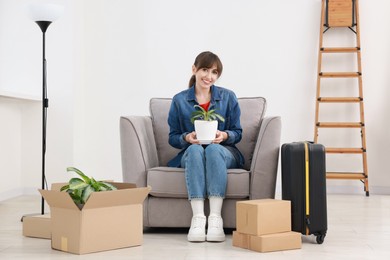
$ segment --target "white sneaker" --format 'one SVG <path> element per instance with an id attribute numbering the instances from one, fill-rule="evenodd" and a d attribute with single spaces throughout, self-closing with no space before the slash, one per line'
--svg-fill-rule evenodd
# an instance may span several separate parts
<path id="1" fill-rule="evenodd" d="M 207 237 L 207 241 L 216 242 L 220 242 L 225 241 L 225 236 L 223 228 L 223 220 L 221 216 L 213 215 L 208 217 L 208 224 Z"/>
<path id="2" fill-rule="evenodd" d="M 206 217 L 204 216 L 194 216 L 192 217 L 191 226 L 187 237 L 188 241 L 193 242 L 201 242 L 205 241 L 206 234 L 205 236 Z"/>

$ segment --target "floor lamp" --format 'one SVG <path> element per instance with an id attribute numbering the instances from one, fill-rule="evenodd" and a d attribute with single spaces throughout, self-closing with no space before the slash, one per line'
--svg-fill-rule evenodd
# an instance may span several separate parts
<path id="1" fill-rule="evenodd" d="M 48 106 L 49 101 L 47 95 L 47 76 L 46 72 L 45 41 L 45 34 L 50 24 L 59 18 L 63 12 L 63 7 L 59 5 L 51 4 L 33 4 L 29 6 L 29 12 L 31 19 L 37 23 L 40 28 L 42 32 L 43 39 L 42 60 L 42 172 L 41 181 L 42 189 L 45 189 L 46 178 L 45 173 L 45 165 L 46 143 L 46 134 L 47 112 Z M 41 201 L 41 215 L 44 215 L 45 212 L 44 207 L 44 200 L 42 196 Z"/>

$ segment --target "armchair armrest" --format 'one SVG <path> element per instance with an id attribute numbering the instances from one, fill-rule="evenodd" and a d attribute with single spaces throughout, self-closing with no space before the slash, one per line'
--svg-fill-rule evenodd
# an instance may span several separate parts
<path id="1" fill-rule="evenodd" d="M 281 117 L 266 117 L 262 120 L 257 142 L 255 147 L 251 165 L 250 199 L 275 198 L 275 193 L 279 155 L 281 132 Z"/>
<path id="2" fill-rule="evenodd" d="M 139 187 L 146 187 L 146 173 L 147 169 L 158 166 L 158 158 L 155 140 L 153 132 L 151 117 L 147 116 L 129 116 L 120 118 L 120 138 L 121 146 L 122 168 L 123 181 L 127 182 L 134 183 Z"/>

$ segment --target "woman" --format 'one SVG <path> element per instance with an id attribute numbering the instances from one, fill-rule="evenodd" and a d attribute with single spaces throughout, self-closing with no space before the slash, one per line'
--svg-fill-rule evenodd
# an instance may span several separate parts
<path id="1" fill-rule="evenodd" d="M 227 168 L 242 168 L 244 160 L 242 155 L 235 145 L 242 139 L 242 129 L 240 123 L 240 109 L 236 96 L 232 91 L 213 85 L 221 75 L 223 67 L 218 56 L 210 52 L 202 52 L 196 58 L 192 70 L 193 75 L 190 80 L 188 89 L 176 94 L 173 98 L 169 113 L 168 122 L 170 127 L 169 138 L 170 145 L 181 150 L 179 154 L 169 162 L 168 166 L 185 168 L 185 176 L 188 195 L 193 214 L 190 230 L 187 237 L 189 241 L 225 241 L 221 211 L 227 184 Z M 191 114 L 195 110 L 194 105 L 199 105 L 206 109 L 214 109 L 225 118 L 224 122 L 218 121 L 218 129 L 214 140 L 208 145 L 201 145 L 197 139 L 191 119 Z M 206 219 L 204 212 L 204 199 L 209 198 L 210 214 L 208 218 L 208 225 L 207 236 L 205 231 Z"/>

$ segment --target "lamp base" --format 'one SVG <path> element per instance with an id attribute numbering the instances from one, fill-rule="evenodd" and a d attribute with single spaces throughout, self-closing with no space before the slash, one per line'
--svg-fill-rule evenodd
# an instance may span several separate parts
<path id="1" fill-rule="evenodd" d="M 26 217 L 39 216 L 43 214 L 40 213 L 33 213 L 29 214 L 26 214 L 21 217 L 20 221 L 23 222 L 24 218 Z"/>

